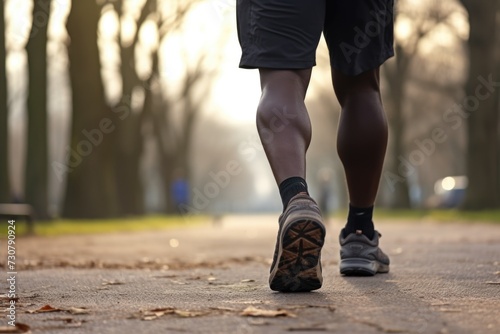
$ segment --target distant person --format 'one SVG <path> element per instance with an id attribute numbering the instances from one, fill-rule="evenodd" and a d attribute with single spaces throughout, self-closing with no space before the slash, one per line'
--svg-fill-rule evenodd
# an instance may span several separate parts
<path id="1" fill-rule="evenodd" d="M 189 205 L 190 197 L 189 192 L 190 192 L 189 188 L 189 184 L 180 171 L 175 171 L 175 178 L 171 185 L 171 196 L 175 207 L 178 213 L 182 213 L 181 208 Z"/>
<path id="2" fill-rule="evenodd" d="M 315 201 L 309 196 L 306 180 L 306 154 L 311 138 L 311 125 L 304 101 L 315 59 L 317 45 L 323 31 L 329 49 L 334 90 L 342 108 L 338 136 L 337 149 L 345 170 L 350 202 L 347 223 L 340 233 L 340 273 L 347 275 L 371 275 L 389 271 L 389 259 L 379 248 L 379 234 L 374 228 L 372 216 L 387 144 L 388 130 L 380 93 L 379 66 L 393 55 L 393 0 L 314 0 L 237 0 L 237 20 L 239 41 L 242 48 L 240 68 L 259 69 L 262 93 L 257 112 L 257 128 L 283 201 L 283 212 L 279 218 L 279 231 L 269 281 L 271 289 L 277 291 L 308 291 L 318 289 L 322 286 L 321 251 L 326 235 L 320 211 Z"/>
<path id="3" fill-rule="evenodd" d="M 329 204 L 331 196 L 331 171 L 323 167 L 318 173 L 319 193 L 319 197 L 317 203 L 323 215 L 328 215 L 330 210 L 329 209 Z"/>

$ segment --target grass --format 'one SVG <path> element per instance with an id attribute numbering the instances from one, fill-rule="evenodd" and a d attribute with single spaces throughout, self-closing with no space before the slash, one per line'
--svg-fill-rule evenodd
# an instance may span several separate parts
<path id="1" fill-rule="evenodd" d="M 438 222 L 458 222 L 471 223 L 475 222 L 494 223 L 500 223 L 500 210 L 470 211 L 448 210 L 401 210 L 375 209 L 375 217 L 383 219 L 395 220 L 400 219 L 430 220 Z M 342 217 L 346 215 L 346 212 L 345 212 L 335 214 L 336 217 Z"/>
<path id="2" fill-rule="evenodd" d="M 207 217 L 199 216 L 190 216 L 187 218 L 180 216 L 146 216 L 142 217 L 116 219 L 75 220 L 61 219 L 50 221 L 35 221 L 35 234 L 38 236 L 50 236 L 80 234 L 101 234 L 119 232 L 127 232 L 153 230 L 162 230 L 174 228 L 180 228 L 200 226 L 207 221 Z M 25 235 L 27 231 L 26 222 L 19 220 L 16 226 L 16 235 Z"/>
<path id="3" fill-rule="evenodd" d="M 75 235 L 80 234 L 100 234 L 120 232 L 128 232 L 152 230 L 162 230 L 176 228 L 196 227 L 206 223 L 210 217 L 202 216 L 190 216 L 187 218 L 180 216 L 146 216 L 142 217 L 117 219 L 77 220 L 62 219 L 50 221 L 35 221 L 35 235 L 40 236 Z M 430 220 L 438 222 L 456 222 L 471 223 L 475 222 L 496 223 L 500 223 L 500 210 L 478 211 L 436 210 L 398 210 L 376 209 L 375 217 L 390 220 L 406 219 L 423 220 Z M 27 229 L 24 221 L 19 220 L 16 226 L 16 235 L 25 235 Z M 341 218 L 346 217 L 346 212 L 339 211 L 333 214 L 334 217 Z M 2 235 L 7 233 L 3 228 L 7 226 L 2 224 Z"/>

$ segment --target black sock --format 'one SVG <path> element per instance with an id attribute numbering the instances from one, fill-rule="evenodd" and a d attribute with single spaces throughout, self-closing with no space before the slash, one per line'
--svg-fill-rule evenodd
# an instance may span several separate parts
<path id="1" fill-rule="evenodd" d="M 357 230 L 361 230 L 363 234 L 367 236 L 370 239 L 372 239 L 374 234 L 374 225 L 372 220 L 373 214 L 373 206 L 366 208 L 359 208 L 349 205 L 349 209 L 348 220 L 346 225 L 344 229 L 344 237 L 351 233 L 355 233 Z"/>
<path id="2" fill-rule="evenodd" d="M 291 177 L 281 182 L 279 186 L 279 190 L 283 205 L 283 210 L 285 210 L 289 202 L 293 197 L 299 193 L 303 192 L 308 193 L 307 188 L 307 183 L 303 178 L 299 177 Z"/>

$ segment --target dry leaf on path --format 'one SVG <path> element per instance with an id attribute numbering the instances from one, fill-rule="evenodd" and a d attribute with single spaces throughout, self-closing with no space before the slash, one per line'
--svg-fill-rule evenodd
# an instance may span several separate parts
<path id="1" fill-rule="evenodd" d="M 20 323 L 18 323 L 14 326 L 0 326 L 0 333 L 5 334 L 3 333 L 16 334 L 20 333 L 18 334 L 25 333 L 23 334 L 29 333 L 27 334 L 31 333 L 30 327 L 28 325 Z"/>
<path id="2" fill-rule="evenodd" d="M 55 308 L 47 304 L 40 308 L 36 310 L 29 310 L 26 312 L 32 314 L 37 313 L 43 313 L 56 312 L 60 312 L 64 311 L 63 309 Z"/>
<path id="3" fill-rule="evenodd" d="M 165 275 L 159 275 L 151 276 L 154 278 L 176 278 L 179 276 L 175 274 L 167 274 Z"/>
<path id="4" fill-rule="evenodd" d="M 74 315 L 83 314 L 89 314 L 90 310 L 86 308 L 82 307 L 70 307 L 69 309 L 57 308 L 51 306 L 47 304 L 47 305 L 35 310 L 28 310 L 27 313 L 32 314 L 40 313 L 61 312 L 68 312 Z"/>
<path id="5" fill-rule="evenodd" d="M 210 313 L 210 311 L 188 310 L 181 310 L 170 307 L 164 308 L 158 308 L 144 311 L 140 311 L 138 317 L 143 320 L 148 321 L 155 320 L 165 315 L 170 314 L 174 314 L 180 317 L 196 317 L 206 315 Z M 134 316 L 131 317 L 134 318 Z"/>
<path id="6" fill-rule="evenodd" d="M 249 306 L 240 313 L 241 316 L 262 317 L 281 317 L 279 316 L 288 317 L 296 317 L 296 315 L 295 314 L 283 309 L 273 310 L 258 309 L 258 308 L 251 306 Z"/>
<path id="7" fill-rule="evenodd" d="M 205 315 L 209 313 L 210 312 L 204 311 L 198 311 L 180 310 L 175 310 L 174 313 L 179 316 L 182 317 L 196 317 Z"/>
<path id="8" fill-rule="evenodd" d="M 102 285 L 106 286 L 107 285 L 123 285 L 126 283 L 116 280 L 103 280 Z"/>
<path id="9" fill-rule="evenodd" d="M 486 284 L 495 285 L 500 285 L 500 281 L 489 281 L 485 282 Z"/>
<path id="10" fill-rule="evenodd" d="M 431 306 L 447 306 L 451 305 L 450 303 L 446 302 L 434 302 L 436 303 L 431 303 Z"/>
<path id="11" fill-rule="evenodd" d="M 460 309 L 444 308 L 440 308 L 439 311 L 444 312 L 453 313 L 457 312 L 457 313 L 462 311 Z"/>
<path id="12" fill-rule="evenodd" d="M 255 280 L 253 279 L 244 279 L 239 282 L 244 283 L 248 283 L 255 282 Z"/>
<path id="13" fill-rule="evenodd" d="M 145 321 L 149 321 L 158 319 L 158 318 L 164 316 L 162 315 L 174 313 L 174 309 L 169 307 L 170 308 L 158 308 L 150 310 L 142 311 L 140 311 L 139 318 Z"/>
<path id="14" fill-rule="evenodd" d="M 90 312 L 90 310 L 86 308 L 82 307 L 83 308 L 76 307 L 72 307 L 68 309 L 69 313 L 74 314 L 72 315 L 85 314 L 89 314 Z"/>

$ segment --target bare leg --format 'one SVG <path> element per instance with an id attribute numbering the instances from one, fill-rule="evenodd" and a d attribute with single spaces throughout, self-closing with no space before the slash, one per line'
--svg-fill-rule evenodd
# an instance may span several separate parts
<path id="1" fill-rule="evenodd" d="M 342 108 L 338 134 L 337 149 L 345 170 L 351 205 L 355 207 L 366 208 L 374 204 L 380 180 L 388 138 L 387 124 L 381 100 L 379 82 L 379 70 L 375 69 L 356 76 L 347 76 L 336 70 L 332 71 L 333 82 L 336 94 Z"/>
<path id="2" fill-rule="evenodd" d="M 275 178 L 278 185 L 285 180 L 292 177 L 298 177 L 305 178 L 305 172 L 306 168 L 305 155 L 311 141 L 311 123 L 304 102 L 305 97 L 311 74 L 311 69 L 299 70 L 282 70 L 260 69 L 262 95 L 257 112 L 257 128 L 266 154 Z"/>
<path id="3" fill-rule="evenodd" d="M 320 260 L 320 253 L 323 246 L 326 233 L 318 206 L 308 195 L 305 179 L 306 169 L 306 153 L 311 140 L 311 125 L 304 101 L 312 69 L 300 70 L 274 70 L 260 69 L 262 94 L 257 114 L 257 128 L 267 156 L 280 191 L 284 207 L 283 213 L 280 217 L 278 235 L 269 281 L 271 289 L 277 291 L 309 291 L 319 289 L 323 282 Z"/>

